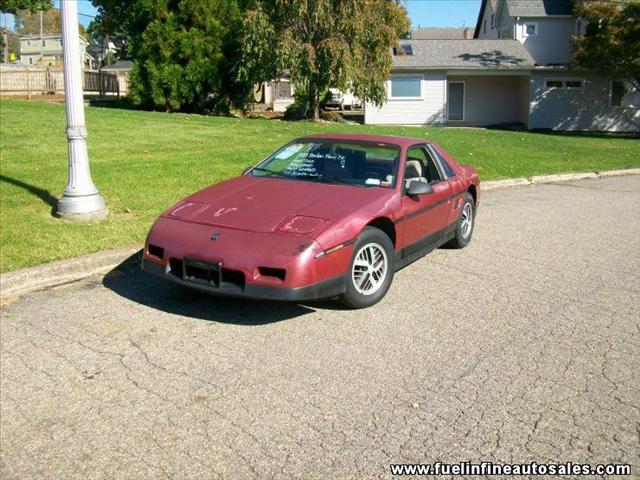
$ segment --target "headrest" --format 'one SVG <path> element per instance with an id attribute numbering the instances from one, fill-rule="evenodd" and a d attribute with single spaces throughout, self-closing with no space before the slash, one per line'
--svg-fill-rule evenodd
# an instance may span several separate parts
<path id="1" fill-rule="evenodd" d="M 405 178 L 417 178 L 422 177 L 422 165 L 420 161 L 416 159 L 408 159 L 406 163 L 405 174 Z"/>

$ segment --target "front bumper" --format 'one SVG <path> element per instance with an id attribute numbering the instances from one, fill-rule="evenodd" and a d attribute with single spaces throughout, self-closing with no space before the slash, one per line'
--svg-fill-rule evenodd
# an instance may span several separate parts
<path id="1" fill-rule="evenodd" d="M 309 285 L 300 287 L 280 287 L 251 284 L 241 286 L 230 283 L 222 282 L 217 286 L 210 286 L 185 280 L 171 273 L 169 268 L 143 257 L 142 269 L 150 273 L 187 287 L 216 295 L 285 301 L 306 301 L 326 299 L 341 295 L 345 290 L 345 276 L 341 275 Z"/>

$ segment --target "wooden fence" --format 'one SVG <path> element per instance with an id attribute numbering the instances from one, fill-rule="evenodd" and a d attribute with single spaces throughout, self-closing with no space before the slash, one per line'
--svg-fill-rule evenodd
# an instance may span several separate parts
<path id="1" fill-rule="evenodd" d="M 29 96 L 33 95 L 60 94 L 64 95 L 64 84 L 63 69 L 59 67 L 49 67 L 45 68 L 0 68 L 0 95 L 24 95 Z M 119 86 L 117 75 L 88 70 L 83 72 L 83 87 L 85 93 L 102 95 L 120 95 Z"/>

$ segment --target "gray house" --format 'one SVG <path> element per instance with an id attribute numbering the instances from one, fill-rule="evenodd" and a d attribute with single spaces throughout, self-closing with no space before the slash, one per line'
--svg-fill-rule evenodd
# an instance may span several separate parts
<path id="1" fill-rule="evenodd" d="M 62 38 L 60 34 L 55 35 L 31 35 L 20 37 L 20 49 L 21 61 L 24 65 L 31 66 L 50 66 L 61 67 L 63 64 L 63 59 Z M 82 36 L 79 36 L 80 53 L 82 63 L 85 68 L 93 69 L 95 66 L 95 59 L 86 51 L 89 44 Z"/>
<path id="2" fill-rule="evenodd" d="M 618 131 L 640 131 L 640 93 L 623 79 L 599 77 L 569 70 L 572 36 L 584 33 L 584 22 L 572 16 L 572 0 L 483 0 L 473 40 L 403 40 L 393 54 L 392 75 L 386 83 L 388 100 L 380 107 L 369 104 L 365 106 L 365 124 L 438 124 L 476 126 L 519 124 L 531 129 Z"/>

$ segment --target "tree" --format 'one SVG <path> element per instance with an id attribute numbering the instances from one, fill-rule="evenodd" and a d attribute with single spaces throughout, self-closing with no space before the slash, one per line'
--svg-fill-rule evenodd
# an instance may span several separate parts
<path id="1" fill-rule="evenodd" d="M 391 47 L 397 46 L 397 40 L 410 28 L 406 11 L 400 2 L 389 0 L 257 0 L 251 9 L 246 11 L 243 18 L 241 67 L 238 74 L 254 83 L 275 79 L 289 69 L 293 86 L 307 98 L 309 117 L 314 120 L 319 120 L 319 94 L 330 87 L 353 91 L 360 98 L 381 105 L 386 98 L 384 82 L 389 77 L 391 66 Z"/>
<path id="2" fill-rule="evenodd" d="M 127 58 L 127 39 L 128 41 L 127 27 L 129 18 L 128 11 L 131 3 L 121 0 L 92 0 L 92 4 L 96 7 L 98 13 L 89 25 L 88 32 L 95 42 L 101 44 L 107 39 L 115 45 L 118 58 Z"/>
<path id="3" fill-rule="evenodd" d="M 27 10 L 31 12 L 35 12 L 41 10 L 48 10 L 52 5 L 52 0 L 0 0 L 0 11 L 4 13 L 9 13 L 14 14 L 21 10 Z"/>
<path id="4" fill-rule="evenodd" d="M 59 9 L 51 8 L 47 10 L 36 12 L 32 12 L 28 10 L 18 10 L 14 15 L 14 27 L 16 32 L 21 35 L 40 35 L 40 16 L 42 13 L 42 30 L 45 35 L 54 35 L 61 34 L 61 14 Z M 88 34 L 86 28 L 79 22 L 79 33 L 86 39 L 88 39 Z"/>
<path id="5" fill-rule="evenodd" d="M 573 67 L 594 72 L 601 75 L 617 77 L 631 81 L 636 89 L 640 89 L 640 3 L 636 0 L 624 2 L 583 0 L 575 7 L 575 15 L 587 24 L 584 35 L 574 38 Z"/>
<path id="6" fill-rule="evenodd" d="M 151 108 L 170 111 L 207 112 L 225 112 L 233 106 L 242 106 L 248 97 L 250 84 L 237 80 L 234 60 L 238 55 L 238 41 L 241 16 L 238 0 L 101 0 L 93 2 L 98 8 L 98 22 L 95 28 L 101 28 L 102 33 L 125 38 L 127 55 L 134 63 L 131 75 L 131 97 L 135 103 Z"/>
<path id="7" fill-rule="evenodd" d="M 18 58 L 20 53 L 20 49 L 19 38 L 15 33 L 3 28 L 0 31 L 1 32 L 0 39 L 0 51 L 2 58 L 2 62 L 8 62 L 12 61 L 11 54 L 13 54 L 14 58 Z M 5 48 L 5 42 L 7 42 L 7 48 Z"/>

